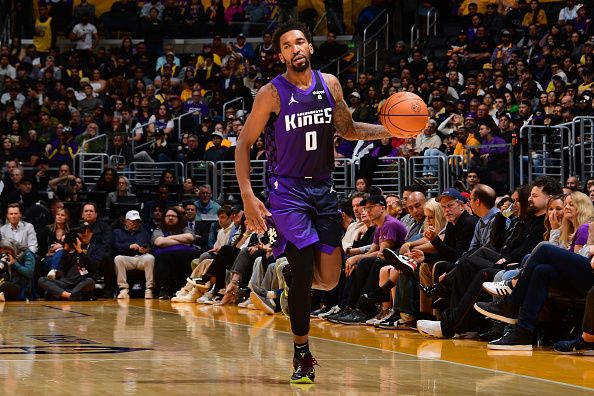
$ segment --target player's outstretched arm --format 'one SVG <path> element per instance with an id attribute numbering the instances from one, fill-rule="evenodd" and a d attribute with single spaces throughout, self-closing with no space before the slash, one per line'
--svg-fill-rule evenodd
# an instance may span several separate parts
<path id="1" fill-rule="evenodd" d="M 335 105 L 333 113 L 333 123 L 338 135 L 348 140 L 375 140 L 385 138 L 391 138 L 392 136 L 382 125 L 378 125 L 353 121 L 352 116 L 344 99 L 341 85 L 337 78 L 330 74 L 323 74 L 326 83 L 334 99 Z"/>
<path id="2" fill-rule="evenodd" d="M 250 178 L 250 149 L 260 135 L 264 130 L 271 113 L 278 113 L 280 110 L 280 102 L 278 93 L 272 84 L 267 84 L 260 89 L 257 94 L 250 114 L 238 139 L 235 153 L 236 169 L 236 173 L 244 206 L 244 210 L 248 227 L 253 230 L 259 233 L 266 231 L 266 223 L 263 217 L 271 215 L 261 201 L 257 199 L 252 189 Z"/>

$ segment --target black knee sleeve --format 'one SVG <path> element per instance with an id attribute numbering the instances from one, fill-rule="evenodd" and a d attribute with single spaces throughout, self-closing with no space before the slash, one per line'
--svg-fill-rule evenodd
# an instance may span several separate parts
<path id="1" fill-rule="evenodd" d="M 292 272 L 292 279 L 289 288 L 289 300 L 288 298 L 291 326 L 293 334 L 300 336 L 307 335 L 309 331 L 311 304 L 311 292 L 314 269 L 314 251 L 312 245 L 299 250 L 293 243 L 288 243 L 285 253 Z"/>

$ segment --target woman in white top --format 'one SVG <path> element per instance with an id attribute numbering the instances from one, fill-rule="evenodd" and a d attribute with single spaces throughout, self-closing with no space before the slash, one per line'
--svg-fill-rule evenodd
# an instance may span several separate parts
<path id="1" fill-rule="evenodd" d="M 93 89 L 93 93 L 94 92 L 98 94 L 101 94 L 106 90 L 107 86 L 107 81 L 103 79 L 102 78 L 100 70 L 96 69 L 94 69 L 92 73 L 90 84 Z"/>

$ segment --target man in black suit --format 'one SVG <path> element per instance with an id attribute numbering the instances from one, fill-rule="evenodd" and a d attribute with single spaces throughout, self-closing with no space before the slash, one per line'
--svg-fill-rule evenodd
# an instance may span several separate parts
<path id="1" fill-rule="evenodd" d="M 186 219 L 187 223 L 187 227 L 191 230 L 195 237 L 194 244 L 203 248 L 203 244 L 207 241 L 202 235 L 203 231 L 201 226 L 201 222 L 196 219 L 197 214 L 197 210 L 196 205 L 193 201 L 187 201 L 184 205 Z"/>

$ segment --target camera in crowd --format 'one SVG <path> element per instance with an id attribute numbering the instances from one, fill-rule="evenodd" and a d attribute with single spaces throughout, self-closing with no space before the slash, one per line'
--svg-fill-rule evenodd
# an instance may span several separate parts
<path id="1" fill-rule="evenodd" d="M 258 238 L 259 242 L 263 245 L 267 245 L 270 243 L 270 239 L 268 233 L 264 233 L 260 235 L 258 235 Z"/>
<path id="2" fill-rule="evenodd" d="M 8 269 L 10 262 L 10 255 L 6 253 L 2 253 L 1 255 L 0 253 L 0 273 L 2 273 Z"/>
<path id="3" fill-rule="evenodd" d="M 157 128 L 155 131 L 155 138 L 161 138 L 165 136 L 165 130 L 161 128 Z"/>
<path id="4" fill-rule="evenodd" d="M 81 239 L 82 234 L 84 234 L 87 229 L 91 229 L 91 226 L 87 223 L 82 223 L 82 224 L 69 230 L 69 231 L 64 237 L 63 244 L 73 248 L 76 245 L 77 241 Z"/>

